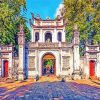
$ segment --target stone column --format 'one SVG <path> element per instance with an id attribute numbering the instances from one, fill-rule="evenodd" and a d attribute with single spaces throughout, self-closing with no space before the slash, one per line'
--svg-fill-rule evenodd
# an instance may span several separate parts
<path id="1" fill-rule="evenodd" d="M 39 42 L 43 42 L 42 36 L 43 38 L 42 34 L 43 36 L 42 32 L 42 29 L 40 29 L 39 40 Z"/>
<path id="2" fill-rule="evenodd" d="M 25 61 L 24 63 L 25 59 L 25 35 L 23 25 L 21 25 L 20 28 L 20 32 L 18 33 L 18 37 L 19 51 L 19 61 L 18 74 L 18 80 L 24 80 L 24 73 Z"/>
<path id="3" fill-rule="evenodd" d="M 96 76 L 100 78 L 100 50 L 99 53 L 97 55 L 97 73 L 96 74 L 98 75 Z"/>
<path id="4" fill-rule="evenodd" d="M 73 46 L 73 57 L 74 61 L 73 59 L 74 63 L 73 66 L 74 64 L 73 68 L 74 66 L 73 77 L 75 79 L 80 79 L 81 78 L 80 75 L 80 60 L 79 47 L 79 33 L 77 27 L 77 25 L 75 25 L 74 28 L 74 33 Z"/>
<path id="5" fill-rule="evenodd" d="M 52 32 L 52 42 L 57 42 L 58 41 L 57 38 L 57 33 L 58 35 L 56 28 L 54 30 L 54 35 Z M 53 38 L 54 37 L 56 38 Z"/>

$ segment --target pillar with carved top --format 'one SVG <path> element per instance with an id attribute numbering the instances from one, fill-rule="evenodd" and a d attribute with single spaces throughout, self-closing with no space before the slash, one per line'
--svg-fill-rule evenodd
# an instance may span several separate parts
<path id="1" fill-rule="evenodd" d="M 76 79 L 80 79 L 81 78 L 80 75 L 80 60 L 79 47 L 79 43 L 80 39 L 79 38 L 79 34 L 78 29 L 76 24 L 74 27 L 74 33 L 73 46 L 73 59 L 74 57 L 73 64 L 73 70 L 74 68 L 73 73 L 73 78 Z"/>
<path id="2" fill-rule="evenodd" d="M 24 73 L 25 61 L 24 63 L 25 59 L 25 35 L 23 25 L 20 25 L 20 32 L 18 32 L 18 38 L 19 52 L 19 61 L 18 74 L 18 80 L 24 80 Z"/>

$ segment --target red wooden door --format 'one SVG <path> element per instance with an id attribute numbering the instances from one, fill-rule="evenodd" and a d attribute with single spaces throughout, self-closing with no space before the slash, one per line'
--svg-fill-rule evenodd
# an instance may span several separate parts
<path id="1" fill-rule="evenodd" d="M 95 76 L 95 61 L 91 60 L 89 63 L 90 69 L 90 76 Z"/>
<path id="2" fill-rule="evenodd" d="M 8 77 L 8 61 L 4 61 L 4 77 Z"/>

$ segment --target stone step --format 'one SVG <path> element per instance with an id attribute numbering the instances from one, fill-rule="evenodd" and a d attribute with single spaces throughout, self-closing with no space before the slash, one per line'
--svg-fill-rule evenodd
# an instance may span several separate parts
<path id="1" fill-rule="evenodd" d="M 51 82 L 55 81 L 59 81 L 59 79 L 55 76 L 51 75 L 49 76 L 43 76 L 39 78 L 38 82 L 43 82 L 47 81 Z"/>
<path id="2" fill-rule="evenodd" d="M 90 79 L 93 80 L 97 80 L 97 77 L 95 76 L 91 76 Z"/>
<path id="3" fill-rule="evenodd" d="M 14 80 L 8 77 L 3 77 L 5 78 L 0 78 L 0 82 L 3 82 L 12 83 Z"/>

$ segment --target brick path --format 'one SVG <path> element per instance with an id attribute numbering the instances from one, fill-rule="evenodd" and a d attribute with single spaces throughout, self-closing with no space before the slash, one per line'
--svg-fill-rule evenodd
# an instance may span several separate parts
<path id="1" fill-rule="evenodd" d="M 25 82 L 21 83 L 20 83 L 19 87 L 17 87 L 17 83 L 18 84 L 17 82 L 15 86 L 14 85 L 13 83 L 9 84 L 14 86 L 12 86 L 14 89 L 11 88 L 11 85 L 10 88 L 7 88 L 7 85 L 4 87 L 1 86 L 0 89 L 0 100 L 100 100 L 100 87 L 97 87 L 84 84 L 80 84 L 73 82 L 62 82 L 58 81 L 54 82 L 39 82 L 35 83 L 31 81 L 30 80 L 29 84 L 27 84 L 23 83 Z M 25 85 L 20 85 L 23 84 Z M 14 88 L 16 87 L 18 88 Z"/>

